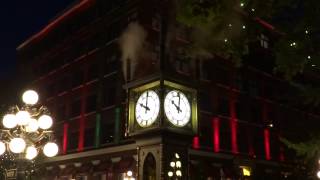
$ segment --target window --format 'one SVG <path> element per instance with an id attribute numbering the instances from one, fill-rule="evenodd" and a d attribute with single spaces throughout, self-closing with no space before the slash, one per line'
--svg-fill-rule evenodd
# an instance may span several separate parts
<path id="1" fill-rule="evenodd" d="M 115 97 L 116 93 L 114 92 L 116 92 L 116 88 L 114 87 L 110 87 L 110 83 L 109 86 L 107 83 L 104 88 L 104 93 L 103 97 L 104 95 L 103 103 L 105 107 L 111 106 L 115 104 Z"/>
<path id="2" fill-rule="evenodd" d="M 95 128 L 88 128 L 86 129 L 85 130 L 85 138 L 84 142 L 85 140 L 84 145 L 86 147 L 92 147 L 94 146 L 95 138 Z"/>
<path id="3" fill-rule="evenodd" d="M 190 67 L 189 60 L 184 58 L 180 58 L 182 59 L 177 59 L 175 62 L 175 67 L 177 72 L 182 73 L 189 74 L 190 72 Z"/>
<path id="4" fill-rule="evenodd" d="M 216 68 L 214 71 L 214 77 L 217 82 L 218 83 L 226 85 L 229 85 L 230 83 L 230 74 L 228 70 L 224 68 Z"/>
<path id="5" fill-rule="evenodd" d="M 219 99 L 218 110 L 218 114 L 225 116 L 230 116 L 229 107 L 229 102 L 228 98 L 221 98 Z"/>
<path id="6" fill-rule="evenodd" d="M 114 139 L 114 135 L 115 123 L 114 109 L 111 109 L 104 112 L 103 111 L 102 118 L 100 139 L 100 143 L 103 144 L 112 143 Z"/>
<path id="7" fill-rule="evenodd" d="M 261 122 L 262 120 L 262 108 L 260 104 L 258 103 L 260 102 L 255 102 L 257 103 L 252 103 L 251 106 L 251 122 Z"/>
<path id="8" fill-rule="evenodd" d="M 83 83 L 84 75 L 82 70 L 76 70 L 73 75 L 72 84 L 72 86 L 73 88 L 79 86 Z"/>
<path id="9" fill-rule="evenodd" d="M 56 121 L 62 121 L 66 120 L 67 116 L 66 118 L 66 107 L 65 103 L 61 102 L 60 102 L 57 108 L 56 114 L 57 118 Z"/>
<path id="10" fill-rule="evenodd" d="M 208 93 L 202 92 L 200 93 L 199 94 L 199 104 L 200 110 L 206 111 L 208 112 L 212 112 L 213 108 L 210 95 Z"/>
<path id="11" fill-rule="evenodd" d="M 92 63 L 94 64 L 91 64 L 88 70 L 88 81 L 94 80 L 98 78 L 99 74 L 99 67 L 97 63 Z"/>
<path id="12" fill-rule="evenodd" d="M 105 63 L 104 68 L 104 73 L 105 75 L 117 71 L 118 64 L 117 57 L 115 54 L 110 54 L 108 55 L 107 56 L 105 61 L 104 59 Z"/>
<path id="13" fill-rule="evenodd" d="M 254 96 L 259 96 L 260 94 L 259 89 L 260 91 L 259 86 L 259 84 L 257 80 L 253 79 L 249 79 L 248 82 L 248 91 L 249 95 Z"/>
<path id="14" fill-rule="evenodd" d="M 96 102 L 97 96 L 96 94 L 92 94 L 88 96 L 86 100 L 86 112 L 91 112 L 96 110 L 97 104 Z"/>
<path id="15" fill-rule="evenodd" d="M 199 74 L 200 80 L 210 80 L 210 69 L 208 68 L 212 67 L 208 64 L 210 63 L 205 60 L 200 60 L 199 65 Z"/>
<path id="16" fill-rule="evenodd" d="M 79 134 L 78 131 L 71 131 L 70 133 L 69 131 L 68 138 L 68 151 L 72 151 L 77 149 L 78 147 L 78 142 L 79 136 L 78 138 Z"/>
<path id="17" fill-rule="evenodd" d="M 74 100 L 73 101 L 71 105 L 71 111 L 70 118 L 77 116 L 79 116 L 81 111 L 81 100 L 82 99 L 78 98 Z"/>
<path id="18" fill-rule="evenodd" d="M 269 47 L 269 38 L 265 35 L 264 34 L 260 34 L 259 39 L 261 47 L 265 48 L 266 49 L 270 48 Z"/>

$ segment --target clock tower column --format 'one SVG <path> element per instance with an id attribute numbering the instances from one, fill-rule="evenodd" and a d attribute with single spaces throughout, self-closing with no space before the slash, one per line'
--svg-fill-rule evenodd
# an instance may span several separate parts
<path id="1" fill-rule="evenodd" d="M 128 133 L 136 142 L 137 146 L 138 162 L 138 180 L 145 180 L 181 179 L 188 179 L 188 150 L 191 144 L 192 138 L 197 131 L 198 127 L 197 112 L 197 93 L 195 89 L 186 86 L 172 80 L 167 80 L 159 78 L 153 78 L 135 82 L 128 83 L 129 95 Z"/>

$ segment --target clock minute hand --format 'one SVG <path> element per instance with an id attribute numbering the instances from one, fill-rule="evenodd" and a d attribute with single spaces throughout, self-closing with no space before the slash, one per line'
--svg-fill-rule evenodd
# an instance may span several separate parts
<path id="1" fill-rule="evenodd" d="M 148 93 L 147 91 L 146 99 L 146 103 L 145 108 L 146 106 L 146 112 L 145 112 L 146 114 L 148 110 L 150 110 L 148 107 Z"/>
<path id="2" fill-rule="evenodd" d="M 172 103 L 176 108 L 179 114 L 181 111 L 180 107 L 175 104 L 173 100 L 171 101 Z"/>

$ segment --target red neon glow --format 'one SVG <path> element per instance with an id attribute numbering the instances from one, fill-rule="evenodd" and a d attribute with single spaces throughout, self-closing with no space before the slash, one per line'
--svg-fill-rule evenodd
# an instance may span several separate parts
<path id="1" fill-rule="evenodd" d="M 192 147 L 195 149 L 200 149 L 200 144 L 198 135 L 197 137 L 196 135 L 193 139 L 193 143 Z"/>
<path id="2" fill-rule="evenodd" d="M 236 154 L 238 153 L 237 136 L 237 123 L 236 106 L 235 101 L 232 96 L 229 104 L 230 112 L 231 119 L 230 120 L 231 138 L 231 148 L 233 153 Z"/>
<path id="3" fill-rule="evenodd" d="M 236 154 L 238 153 L 237 137 L 237 121 L 235 119 L 231 119 L 230 121 L 231 137 L 231 144 L 232 152 Z"/>
<path id="4" fill-rule="evenodd" d="M 81 117 L 79 121 L 79 135 L 78 146 L 78 150 L 79 152 L 83 151 L 84 147 L 84 136 L 85 124 L 85 120 L 83 115 L 81 115 Z"/>
<path id="5" fill-rule="evenodd" d="M 265 156 L 267 160 L 270 160 L 271 159 L 270 150 L 270 133 L 269 129 L 264 129 L 264 138 L 265 152 Z"/>
<path id="6" fill-rule="evenodd" d="M 51 31 L 60 23 L 67 18 L 73 16 L 82 11 L 89 8 L 95 1 L 96 0 L 82 0 L 81 2 L 77 4 L 57 18 L 50 23 L 43 29 L 41 31 L 34 35 L 29 39 L 20 45 L 19 45 L 17 49 L 19 50 L 20 49 L 36 40 L 40 39 L 50 32 Z"/>
<path id="7" fill-rule="evenodd" d="M 265 21 L 259 18 L 255 18 L 256 21 L 266 28 L 270 30 L 274 30 L 275 29 L 274 26 L 273 26 Z"/>
<path id="8" fill-rule="evenodd" d="M 66 154 L 67 152 L 68 137 L 68 128 L 69 124 L 67 123 L 66 122 L 63 126 L 63 143 L 62 147 L 63 146 L 62 148 L 63 152 L 61 153 Z"/>
<path id="9" fill-rule="evenodd" d="M 213 136 L 213 143 L 214 147 L 213 148 L 216 153 L 220 151 L 220 120 L 219 118 L 215 118 L 212 120 Z"/>

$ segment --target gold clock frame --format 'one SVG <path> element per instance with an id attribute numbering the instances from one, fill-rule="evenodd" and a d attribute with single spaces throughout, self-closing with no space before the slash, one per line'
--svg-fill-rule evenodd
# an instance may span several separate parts
<path id="1" fill-rule="evenodd" d="M 195 134 L 198 132 L 198 128 L 197 91 L 194 89 L 174 82 L 166 80 L 161 81 L 157 80 L 152 82 L 151 82 L 135 88 L 129 89 L 128 117 L 128 132 L 130 136 L 142 133 L 146 131 L 160 129 L 168 129 L 179 133 L 180 132 L 186 134 Z M 182 92 L 186 94 L 188 99 L 191 106 L 191 118 L 188 124 L 190 123 L 191 127 L 179 127 L 175 126 L 170 123 L 165 114 L 164 109 L 164 99 L 166 90 L 177 90 Z M 138 96 L 147 90 L 155 90 L 159 93 L 160 103 L 160 110 L 157 119 L 151 126 L 143 128 L 136 125 L 135 114 L 135 104 Z M 171 124 L 172 125 L 171 126 L 167 124 Z"/>

